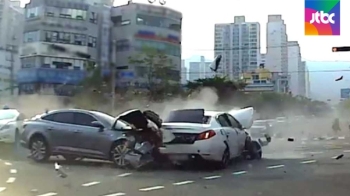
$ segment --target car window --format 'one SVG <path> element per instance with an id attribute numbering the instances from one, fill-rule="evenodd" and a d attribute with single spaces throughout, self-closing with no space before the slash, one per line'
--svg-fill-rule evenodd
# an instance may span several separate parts
<path id="1" fill-rule="evenodd" d="M 93 127 L 92 122 L 94 121 L 98 121 L 92 116 L 87 114 L 75 112 L 74 115 L 74 124 L 79 125 L 85 126 L 89 126 Z"/>
<path id="2" fill-rule="evenodd" d="M 72 112 L 58 112 L 60 113 L 56 113 L 52 114 L 42 117 L 43 120 L 45 120 L 61 123 L 73 124 L 73 117 L 74 117 Z"/>
<path id="3" fill-rule="evenodd" d="M 18 113 L 17 111 L 11 110 L 0 110 L 0 120 L 6 120 L 15 119 L 17 117 Z"/>
<path id="4" fill-rule="evenodd" d="M 219 123 L 222 127 L 230 127 L 229 121 L 227 119 L 224 114 L 220 114 L 222 115 L 219 115 L 217 119 Z"/>
<path id="5" fill-rule="evenodd" d="M 240 126 L 238 121 L 232 116 L 228 114 L 227 115 L 229 122 L 230 120 L 231 126 L 231 127 L 235 128 L 239 128 Z"/>

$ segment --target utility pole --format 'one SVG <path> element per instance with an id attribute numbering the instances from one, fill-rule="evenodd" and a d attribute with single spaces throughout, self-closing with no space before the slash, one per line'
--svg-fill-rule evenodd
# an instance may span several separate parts
<path id="1" fill-rule="evenodd" d="M 112 45 L 112 54 L 111 71 L 111 93 L 112 97 L 111 104 L 112 112 L 114 111 L 115 105 L 115 94 L 116 74 L 116 40 L 113 40 Z"/>

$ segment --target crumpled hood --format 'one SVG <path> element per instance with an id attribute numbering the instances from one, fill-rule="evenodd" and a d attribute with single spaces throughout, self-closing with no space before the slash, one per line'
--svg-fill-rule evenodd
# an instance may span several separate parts
<path id="1" fill-rule="evenodd" d="M 142 112 L 138 109 L 132 109 L 134 110 L 129 110 L 123 113 L 118 116 L 117 115 L 116 121 L 119 120 L 121 120 L 133 125 L 138 129 L 146 129 L 148 124 L 148 120 L 147 119 Z"/>
<path id="2" fill-rule="evenodd" d="M 235 110 L 235 109 L 228 112 L 231 115 L 246 129 L 248 129 L 252 127 L 254 118 L 254 108 L 252 107 L 248 107 L 243 109 L 237 110 Z"/>

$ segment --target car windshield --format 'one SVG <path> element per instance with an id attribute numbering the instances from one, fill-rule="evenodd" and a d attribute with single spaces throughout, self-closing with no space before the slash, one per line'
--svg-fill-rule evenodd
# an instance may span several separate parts
<path id="1" fill-rule="evenodd" d="M 0 120 L 7 120 L 16 118 L 16 117 L 18 114 L 18 112 L 13 110 L 0 110 Z"/>

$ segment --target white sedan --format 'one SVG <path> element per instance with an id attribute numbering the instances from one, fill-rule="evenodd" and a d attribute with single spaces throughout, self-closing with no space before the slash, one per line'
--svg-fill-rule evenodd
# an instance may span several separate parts
<path id="1" fill-rule="evenodd" d="M 18 137 L 20 133 L 21 127 L 25 116 L 18 111 L 14 109 L 3 109 L 1 110 L 0 111 L 0 143 L 13 143 L 16 141 L 16 137 Z"/>
<path id="2" fill-rule="evenodd" d="M 249 135 L 245 130 L 245 128 L 250 128 L 253 122 L 253 108 L 248 108 L 240 110 L 228 112 L 206 111 L 203 109 L 189 109 L 172 111 L 162 125 L 163 132 L 168 136 L 164 140 L 164 147 L 160 149 L 161 152 L 168 155 L 169 159 L 176 164 L 181 164 L 188 161 L 195 160 L 204 160 L 216 162 L 219 166 L 223 168 L 227 167 L 232 159 L 244 155 L 246 151 L 251 158 L 260 159 L 262 155 L 260 142 L 252 141 Z"/>

